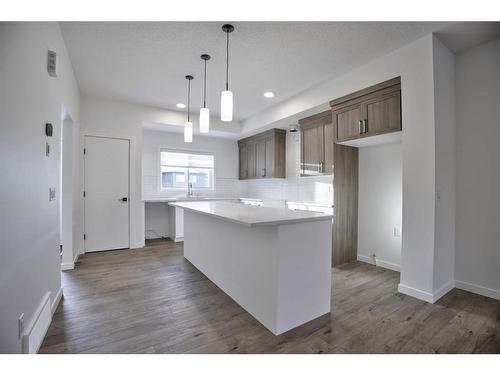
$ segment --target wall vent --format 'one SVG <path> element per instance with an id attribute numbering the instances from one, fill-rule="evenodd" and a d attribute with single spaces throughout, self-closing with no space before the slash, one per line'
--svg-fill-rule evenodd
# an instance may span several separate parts
<path id="1" fill-rule="evenodd" d="M 57 56 L 55 51 L 48 50 L 47 59 L 47 70 L 49 75 L 53 77 L 57 77 L 56 66 L 56 60 Z"/>

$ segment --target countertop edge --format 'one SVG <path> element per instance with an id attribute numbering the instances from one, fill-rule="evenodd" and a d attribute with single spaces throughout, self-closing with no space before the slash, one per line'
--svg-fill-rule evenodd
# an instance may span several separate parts
<path id="1" fill-rule="evenodd" d="M 242 225 L 249 227 L 270 226 L 275 226 L 292 224 L 310 222 L 328 220 L 332 220 L 334 215 L 329 215 L 325 214 L 321 216 L 315 216 L 307 218 L 288 219 L 284 220 L 270 221 L 266 221 L 251 223 L 245 222 L 224 216 L 195 209 L 190 207 L 186 207 L 182 205 L 182 202 L 178 202 L 181 204 L 177 204 L 175 203 L 169 203 L 171 206 L 180 208 L 203 215 L 218 218 L 218 219 Z"/>

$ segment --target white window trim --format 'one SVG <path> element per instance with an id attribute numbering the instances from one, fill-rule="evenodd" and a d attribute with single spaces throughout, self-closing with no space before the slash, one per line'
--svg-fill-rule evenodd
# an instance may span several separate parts
<path id="1" fill-rule="evenodd" d="M 193 191 L 197 191 L 216 192 L 216 152 L 209 150 L 197 150 L 177 148 L 164 147 L 160 147 L 158 153 L 158 161 L 157 159 L 159 181 L 158 185 L 159 191 L 166 192 L 170 191 L 177 192 L 182 191 L 186 191 L 187 188 L 165 188 L 162 186 L 161 171 L 162 164 L 161 163 L 161 152 L 176 152 L 192 154 L 211 155 L 214 157 L 213 170 L 213 182 L 211 188 L 193 188 Z M 187 167 L 181 166 L 183 168 Z"/>

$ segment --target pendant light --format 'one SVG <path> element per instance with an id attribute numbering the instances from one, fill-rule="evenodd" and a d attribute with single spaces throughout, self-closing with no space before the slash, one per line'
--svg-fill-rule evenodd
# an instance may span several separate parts
<path id="1" fill-rule="evenodd" d="M 194 77 L 190 75 L 186 75 L 185 77 L 188 81 L 188 95 L 187 116 L 187 122 L 185 122 L 184 129 L 184 142 L 188 143 L 192 143 L 193 133 L 193 125 L 191 121 L 190 120 L 190 93 L 191 81 Z"/>
<path id="2" fill-rule="evenodd" d="M 211 56 L 207 54 L 201 55 L 201 59 L 204 60 L 204 74 L 203 97 L 203 108 L 200 108 L 200 113 L 199 117 L 200 125 L 200 133 L 208 133 L 209 131 L 210 112 L 206 105 L 206 91 L 207 69 L 207 61 L 210 60 Z"/>
<path id="3" fill-rule="evenodd" d="M 229 33 L 234 32 L 234 26 L 230 24 L 226 24 L 222 26 L 222 30 L 226 33 L 226 80 L 225 91 L 222 91 L 221 96 L 221 120 L 225 122 L 231 122 L 233 114 L 233 93 L 229 90 L 228 81 L 229 53 Z"/>

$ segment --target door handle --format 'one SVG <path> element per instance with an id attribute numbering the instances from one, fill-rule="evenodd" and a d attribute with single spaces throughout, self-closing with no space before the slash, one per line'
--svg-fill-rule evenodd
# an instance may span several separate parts
<path id="1" fill-rule="evenodd" d="M 126 202 L 128 201 L 128 198 L 126 197 L 124 197 L 120 199 L 121 201 Z"/>
<path id="2" fill-rule="evenodd" d="M 264 168 L 263 167 L 261 176 L 264 177 L 266 176 L 266 168 Z"/>
<path id="3" fill-rule="evenodd" d="M 368 132 L 367 125 L 367 120 L 365 120 L 367 119 L 363 120 L 363 133 L 367 133 Z"/>
<path id="4" fill-rule="evenodd" d="M 358 124 L 359 126 L 359 134 L 362 134 L 363 132 L 362 126 L 363 122 L 362 120 L 359 120 Z"/>

